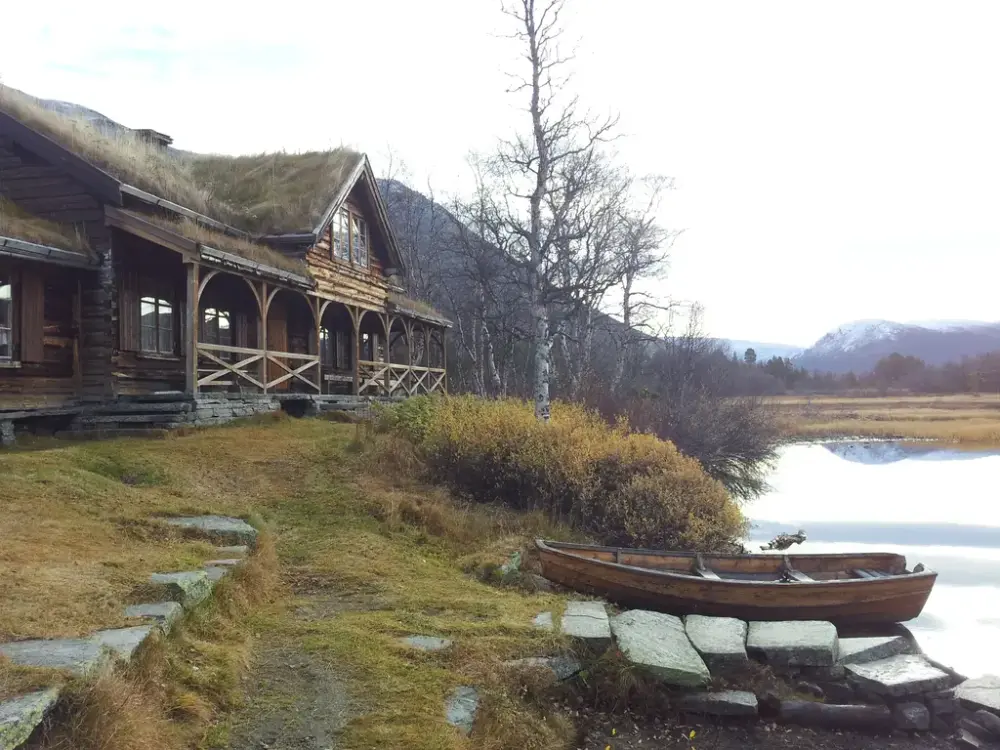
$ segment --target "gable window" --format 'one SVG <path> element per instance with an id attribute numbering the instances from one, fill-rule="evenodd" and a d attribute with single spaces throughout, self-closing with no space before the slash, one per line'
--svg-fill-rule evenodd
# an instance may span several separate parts
<path id="1" fill-rule="evenodd" d="M 368 243 L 366 222 L 362 217 L 352 214 L 351 219 L 351 234 L 353 262 L 362 266 L 368 266 Z"/>
<path id="2" fill-rule="evenodd" d="M 0 361 L 13 361 L 13 287 L 10 277 L 0 273 Z"/>
<path id="3" fill-rule="evenodd" d="M 172 356 L 175 352 L 174 335 L 174 308 L 171 291 L 163 286 L 144 280 L 141 282 L 140 313 L 140 351 L 147 353 Z"/>
<path id="4" fill-rule="evenodd" d="M 369 260 L 369 240 L 367 224 L 363 217 L 345 207 L 338 210 L 333 218 L 331 228 L 332 258 L 362 266 L 368 266 Z"/>
<path id="5" fill-rule="evenodd" d="M 332 227 L 332 250 L 334 258 L 345 261 L 350 261 L 351 256 L 349 231 L 350 227 L 350 216 L 349 211 L 345 208 L 340 208 L 334 216 Z"/>

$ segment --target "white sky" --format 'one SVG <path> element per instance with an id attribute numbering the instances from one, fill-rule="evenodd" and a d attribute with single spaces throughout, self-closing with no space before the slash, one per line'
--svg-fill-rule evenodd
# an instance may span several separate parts
<path id="1" fill-rule="evenodd" d="M 664 206 L 663 224 L 684 231 L 674 249 L 670 273 L 659 289 L 664 296 L 702 302 L 713 335 L 807 345 L 833 326 L 859 318 L 999 320 L 1000 208 L 1000 3 L 939 0 L 828 1 L 568 0 L 567 25 L 578 46 L 575 89 L 592 109 L 621 113 L 621 156 L 635 172 L 672 175 L 677 187 Z M 178 1 L 167 4 L 103 2 L 96 6 L 75 2 L 18 3 L 8 1 L 2 19 L 17 35 L 5 35 L 0 73 L 5 83 L 39 96 L 78 102 L 132 127 L 151 127 L 170 134 L 179 148 L 227 153 L 322 148 L 343 143 L 367 151 L 381 172 L 389 144 L 421 186 L 430 179 L 439 195 L 453 194 L 467 184 L 466 153 L 484 149 L 521 120 L 502 74 L 518 65 L 497 0 L 384 0 L 247 4 Z"/>

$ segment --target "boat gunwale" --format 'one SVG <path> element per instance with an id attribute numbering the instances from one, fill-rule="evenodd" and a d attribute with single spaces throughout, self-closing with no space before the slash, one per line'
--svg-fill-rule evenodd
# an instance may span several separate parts
<path id="1" fill-rule="evenodd" d="M 769 581 L 736 579 L 714 579 L 686 573 L 658 570 L 608 561 L 586 558 L 572 553 L 559 547 L 611 552 L 628 550 L 630 553 L 689 557 L 694 561 L 699 553 L 673 552 L 559 542 L 551 542 L 558 547 L 553 547 L 544 539 L 536 538 L 535 543 L 539 550 L 586 563 L 659 578 L 696 581 L 711 588 L 737 586 L 763 586 L 779 588 L 788 590 L 821 586 L 827 587 L 834 584 L 869 587 L 903 581 L 914 581 L 922 579 L 936 579 L 938 572 L 927 570 L 915 573 L 889 574 L 883 577 L 867 579 L 860 578 L 802 582 Z M 834 553 L 829 555 L 820 553 L 807 553 L 795 557 L 849 558 L 861 556 L 853 553 Z M 709 557 L 719 557 L 729 559 L 744 559 L 748 557 L 772 557 L 768 555 L 722 555 L 710 554 Z M 905 557 L 894 553 L 875 553 L 870 556 Z"/>

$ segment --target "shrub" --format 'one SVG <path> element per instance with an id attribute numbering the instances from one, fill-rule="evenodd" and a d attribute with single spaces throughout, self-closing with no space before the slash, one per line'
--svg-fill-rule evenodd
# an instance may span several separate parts
<path id="1" fill-rule="evenodd" d="M 706 550 L 722 547 L 744 532 L 744 521 L 738 506 L 721 484 L 706 475 L 697 461 L 684 456 L 670 443 L 651 435 L 634 433 L 623 420 L 612 426 L 595 414 L 575 405 L 554 404 L 550 423 L 538 423 L 528 403 L 511 400 L 488 400 L 465 396 L 444 398 L 418 397 L 378 412 L 374 432 L 406 439 L 429 477 L 476 502 L 495 504 L 526 511 L 545 511 L 553 520 L 568 524 L 608 544 Z"/>

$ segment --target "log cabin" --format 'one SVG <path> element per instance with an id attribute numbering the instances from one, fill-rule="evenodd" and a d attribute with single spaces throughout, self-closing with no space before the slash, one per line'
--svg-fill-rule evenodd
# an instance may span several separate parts
<path id="1" fill-rule="evenodd" d="M 447 319 L 429 306 L 406 296 L 404 264 L 371 165 L 364 154 L 343 148 L 321 152 L 234 157 L 194 155 L 170 149 L 171 138 L 152 130 L 133 130 L 63 114 L 16 90 L 0 86 L 0 442 L 11 443 L 15 430 L 113 434 L 218 422 L 280 407 L 310 413 L 327 408 L 353 408 L 373 400 L 447 391 Z"/>

